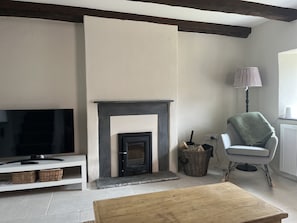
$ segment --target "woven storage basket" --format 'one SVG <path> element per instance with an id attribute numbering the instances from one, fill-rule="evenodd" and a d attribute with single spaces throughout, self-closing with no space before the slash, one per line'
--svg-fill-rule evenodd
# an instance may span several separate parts
<path id="1" fill-rule="evenodd" d="M 63 176 L 63 169 L 48 169 L 44 170 L 40 170 L 38 173 L 39 173 L 39 180 L 40 182 L 55 181 L 61 180 Z"/>
<path id="2" fill-rule="evenodd" d="M 24 172 L 20 172 L 12 173 L 12 182 L 13 184 L 17 184 L 32 183 L 36 181 L 36 171 L 26 171 Z"/>
<path id="3" fill-rule="evenodd" d="M 182 152 L 182 157 L 181 157 L 183 165 L 183 169 L 186 175 L 193 176 L 202 177 L 200 176 L 205 176 L 207 173 L 208 168 L 209 160 L 211 156 L 213 148 L 205 148 L 205 150 L 204 151 L 200 151 L 188 149 L 183 149 Z"/>

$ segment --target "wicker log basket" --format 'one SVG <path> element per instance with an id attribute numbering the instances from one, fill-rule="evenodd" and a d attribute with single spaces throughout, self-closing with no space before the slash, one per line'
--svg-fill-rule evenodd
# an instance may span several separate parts
<path id="1" fill-rule="evenodd" d="M 32 183 L 36 181 L 36 171 L 25 171 L 23 172 L 18 172 L 12 173 L 12 182 L 13 184 L 17 184 Z"/>
<path id="2" fill-rule="evenodd" d="M 59 169 L 49 169 L 41 170 L 38 172 L 39 178 L 39 180 L 40 182 L 55 181 L 61 180 L 63 176 L 63 169 L 57 168 Z"/>
<path id="3" fill-rule="evenodd" d="M 213 148 L 212 146 L 207 144 L 202 144 L 204 145 L 192 145 L 181 149 L 179 158 L 183 168 L 185 174 L 191 176 L 195 176 L 199 177 L 204 176 L 207 174 L 208 166 L 210 158 L 212 155 Z"/>

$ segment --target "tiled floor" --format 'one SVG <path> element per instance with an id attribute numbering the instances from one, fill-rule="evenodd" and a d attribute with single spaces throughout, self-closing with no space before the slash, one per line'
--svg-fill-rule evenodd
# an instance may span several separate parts
<path id="1" fill-rule="evenodd" d="M 171 181 L 130 186 L 115 188 L 97 190 L 94 185 L 90 185 L 90 189 L 85 191 L 81 191 L 76 188 L 62 187 L 14 192 L 6 192 L 0 194 L 0 222 L 11 223 L 39 223 L 43 222 L 54 223 L 58 222 L 65 223 L 78 223 L 94 219 L 92 206 L 92 202 L 96 200 L 160 191 L 178 188 L 209 184 L 221 182 L 223 174 L 221 171 L 213 170 L 209 169 L 207 176 L 201 177 L 192 177 L 179 173 L 180 179 Z M 297 222 L 297 204 L 296 200 L 297 194 L 297 182 L 276 175 L 272 175 L 274 185 L 273 189 L 269 188 L 266 182 L 263 171 L 259 171 L 251 173 L 242 172 L 237 170 L 230 175 L 230 181 L 252 193 L 257 196 L 289 213 L 289 217 L 282 222 L 289 223 Z"/>

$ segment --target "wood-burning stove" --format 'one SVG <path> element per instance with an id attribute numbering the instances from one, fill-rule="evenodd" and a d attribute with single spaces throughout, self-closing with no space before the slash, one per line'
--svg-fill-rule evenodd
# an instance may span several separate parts
<path id="1" fill-rule="evenodd" d="M 119 160 L 119 176 L 121 177 L 125 176 L 129 176 L 147 173 L 152 173 L 152 132 L 138 132 L 136 133 L 124 133 L 118 134 L 118 146 L 119 156 L 118 154 Z"/>

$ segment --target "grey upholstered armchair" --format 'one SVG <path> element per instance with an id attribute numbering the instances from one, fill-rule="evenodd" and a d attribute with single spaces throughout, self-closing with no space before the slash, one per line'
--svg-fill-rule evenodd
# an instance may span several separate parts
<path id="1" fill-rule="evenodd" d="M 275 133 L 273 128 L 264 117 L 261 113 L 257 112 L 248 112 L 229 118 L 227 122 L 227 128 L 226 133 L 222 134 L 221 137 L 223 143 L 225 154 L 229 160 L 229 164 L 228 169 L 225 175 L 225 180 L 228 181 L 229 179 L 230 172 L 240 163 L 259 165 L 263 166 L 269 186 L 272 186 L 272 183 L 268 167 L 268 165 L 274 157 L 278 143 L 278 139 Z M 238 120 L 239 125 L 233 122 L 234 117 Z"/>

